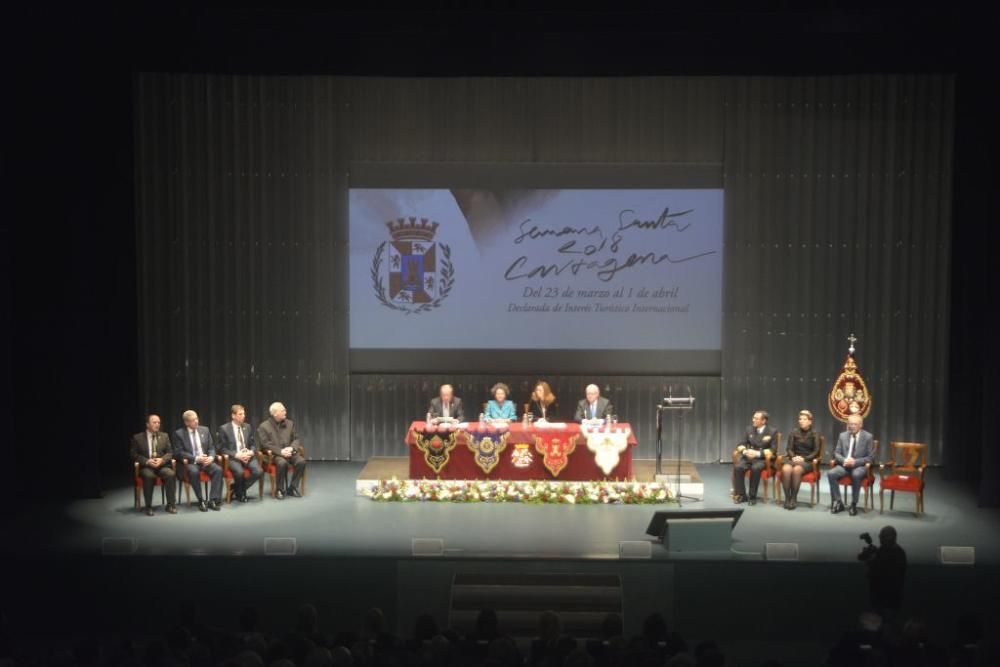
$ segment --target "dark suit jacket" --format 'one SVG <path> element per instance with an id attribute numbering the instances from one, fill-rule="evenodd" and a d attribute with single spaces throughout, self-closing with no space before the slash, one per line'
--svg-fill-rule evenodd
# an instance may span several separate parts
<path id="1" fill-rule="evenodd" d="M 459 422 L 465 421 L 464 408 L 461 399 L 453 396 L 451 402 L 449 411 L 451 417 L 456 418 Z M 431 400 L 428 410 L 433 418 L 437 418 L 442 416 L 442 402 L 440 397 L 436 397 Z"/>
<path id="2" fill-rule="evenodd" d="M 231 457 L 235 457 L 239 448 L 238 441 L 234 430 L 232 420 L 219 427 L 217 435 L 219 446 L 219 453 Z M 253 430 L 249 424 L 244 423 L 241 428 L 243 432 L 244 446 L 249 450 L 256 452 L 256 443 L 254 437 Z"/>
<path id="3" fill-rule="evenodd" d="M 134 435 L 131 441 L 131 453 L 133 462 L 137 462 L 142 466 L 146 466 L 148 460 L 149 449 L 146 430 Z M 158 457 L 164 459 L 164 465 L 169 464 L 173 457 L 172 450 L 169 438 L 166 433 L 160 432 L 154 434 L 154 457 Z"/>
<path id="4" fill-rule="evenodd" d="M 289 446 L 296 448 L 301 455 L 303 449 L 295 432 L 292 420 L 287 419 L 279 424 L 273 418 L 269 418 L 258 426 L 256 438 L 260 450 L 273 456 L 280 456 L 282 448 Z"/>
<path id="5" fill-rule="evenodd" d="M 185 426 L 173 432 L 173 450 L 174 456 L 178 461 L 182 463 L 183 459 L 187 459 L 189 463 L 193 463 L 196 455 L 192 447 L 192 443 L 188 437 L 188 430 Z M 206 455 L 215 457 L 216 453 L 213 439 L 210 431 L 207 427 L 199 426 L 197 428 L 201 442 L 202 451 Z"/>
<path id="6" fill-rule="evenodd" d="M 606 419 L 613 413 L 613 407 L 609 399 L 599 395 L 597 401 L 597 418 Z M 585 398 L 579 401 L 574 420 L 581 421 L 591 418 L 590 404 Z"/>
<path id="7" fill-rule="evenodd" d="M 756 428 L 751 425 L 746 430 L 742 440 L 739 445 L 749 449 L 753 449 L 761 452 L 766 449 L 771 449 L 774 455 L 779 454 L 776 450 L 777 443 L 775 440 L 776 430 L 768 424 L 764 424 L 763 432 L 758 434 Z"/>
<path id="8" fill-rule="evenodd" d="M 874 462 L 874 443 L 872 434 L 861 428 L 858 433 L 858 437 L 852 457 L 856 460 L 855 466 L 863 466 L 867 463 Z M 834 453 L 834 457 L 838 464 L 842 465 L 847 455 L 850 445 L 850 434 L 847 430 L 840 434 Z"/>
<path id="9" fill-rule="evenodd" d="M 542 410 L 540 402 L 533 400 L 526 405 L 526 410 L 532 413 L 534 419 L 537 420 L 542 418 Z M 557 421 L 559 412 L 558 405 L 555 401 L 550 405 L 546 406 L 545 413 L 545 419 L 548 421 Z"/>

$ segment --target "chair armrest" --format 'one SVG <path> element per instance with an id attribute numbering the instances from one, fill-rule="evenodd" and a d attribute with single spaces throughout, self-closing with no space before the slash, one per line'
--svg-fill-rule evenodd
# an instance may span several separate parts
<path id="1" fill-rule="evenodd" d="M 925 471 L 927 467 L 927 465 L 921 465 L 918 470 L 919 477 L 922 482 L 924 479 Z"/>
<path id="2" fill-rule="evenodd" d="M 133 465 L 133 469 L 134 477 L 138 477 L 139 475 L 139 462 L 134 460 Z"/>

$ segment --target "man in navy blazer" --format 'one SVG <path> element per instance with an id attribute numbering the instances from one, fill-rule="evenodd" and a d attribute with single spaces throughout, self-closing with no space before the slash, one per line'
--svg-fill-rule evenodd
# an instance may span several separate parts
<path id="1" fill-rule="evenodd" d="M 188 409 L 182 415 L 185 426 L 174 432 L 174 458 L 178 463 L 179 469 L 187 461 L 186 472 L 190 485 L 194 487 L 198 502 L 199 511 L 206 512 L 209 508 L 218 512 L 221 507 L 221 494 L 223 478 L 222 468 L 215 461 L 216 454 L 213 440 L 209 429 L 199 425 L 197 412 Z M 199 472 L 204 472 L 210 476 L 210 488 L 209 501 L 206 505 L 199 476 Z"/>
<path id="2" fill-rule="evenodd" d="M 750 505 L 756 505 L 758 488 L 762 474 L 776 445 L 774 441 L 777 431 L 769 425 L 769 415 L 767 411 L 759 410 L 752 414 L 751 426 L 747 427 L 743 438 L 737 446 L 739 455 L 734 465 L 734 500 L 737 504 L 746 502 Z M 745 475 L 749 469 L 750 475 L 749 497 L 747 493 Z"/>
<path id="3" fill-rule="evenodd" d="M 231 408 L 231 421 L 220 426 L 218 430 L 219 452 L 228 458 L 228 466 L 233 476 L 234 496 L 237 501 L 244 503 L 248 502 L 247 490 L 257 483 L 263 472 L 257 458 L 257 453 L 253 430 L 246 422 L 246 414 L 244 406 L 235 403 Z M 249 477 L 244 478 L 244 469 L 249 470 Z"/>
<path id="4" fill-rule="evenodd" d="M 849 415 L 847 422 L 847 430 L 840 434 L 834 453 L 834 457 L 837 465 L 830 469 L 827 474 L 832 500 L 831 512 L 835 514 L 844 511 L 845 507 L 841 499 L 839 479 L 851 475 L 852 498 L 849 514 L 853 516 L 857 514 L 856 506 L 859 497 L 861 484 L 867 473 L 866 464 L 874 462 L 874 442 L 871 434 L 862 429 L 863 421 L 860 415 Z"/>

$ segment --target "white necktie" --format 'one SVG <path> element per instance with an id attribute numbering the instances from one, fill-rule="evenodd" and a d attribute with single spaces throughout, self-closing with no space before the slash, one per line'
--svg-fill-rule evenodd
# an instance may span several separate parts
<path id="1" fill-rule="evenodd" d="M 195 456 L 203 456 L 202 451 L 200 439 L 197 429 L 192 431 L 193 436 L 193 440 L 195 447 Z"/>
<path id="2" fill-rule="evenodd" d="M 591 404 L 592 419 L 593 418 L 597 419 L 596 418 L 596 402 Z"/>
<path id="3" fill-rule="evenodd" d="M 154 458 L 154 449 L 153 442 L 154 436 L 151 432 L 149 435 L 149 454 L 148 458 Z"/>
<path id="4" fill-rule="evenodd" d="M 449 403 L 445 402 L 442 406 L 442 416 L 446 418 L 450 417 L 449 416 Z"/>
<path id="5" fill-rule="evenodd" d="M 245 449 L 245 444 L 242 429 L 242 427 L 237 428 L 238 438 L 238 449 L 241 451 Z"/>
<path id="6" fill-rule="evenodd" d="M 856 436 L 855 434 L 852 434 L 850 441 L 849 449 L 848 451 L 847 458 L 852 458 L 855 446 Z"/>

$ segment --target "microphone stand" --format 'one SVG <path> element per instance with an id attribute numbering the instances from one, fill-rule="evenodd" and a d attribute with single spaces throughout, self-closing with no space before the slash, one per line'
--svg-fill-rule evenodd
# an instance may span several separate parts
<path id="1" fill-rule="evenodd" d="M 657 403 L 656 408 L 656 456 L 655 475 L 662 475 L 662 414 L 663 406 Z"/>

